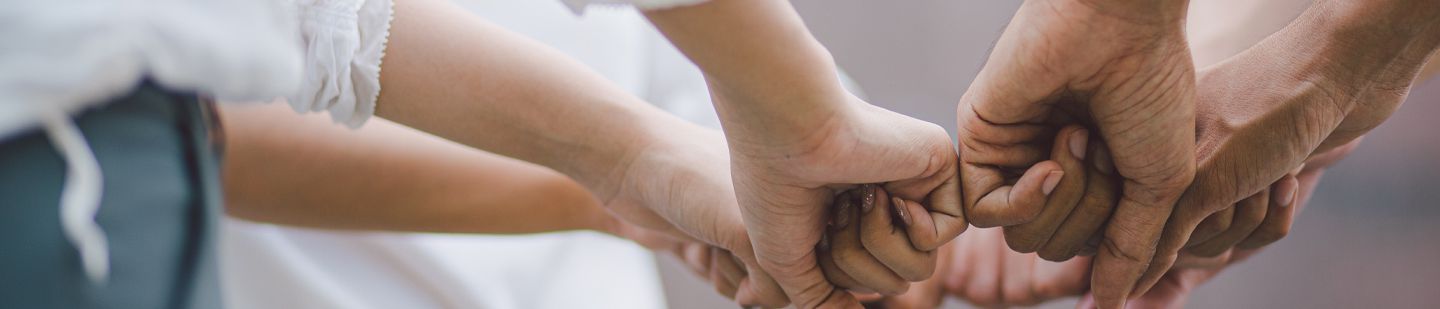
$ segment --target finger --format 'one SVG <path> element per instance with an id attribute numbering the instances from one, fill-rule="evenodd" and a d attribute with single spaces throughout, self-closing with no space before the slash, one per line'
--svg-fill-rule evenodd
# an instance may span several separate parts
<path id="1" fill-rule="evenodd" d="M 716 247 L 712 247 L 711 258 L 711 269 L 713 273 L 718 274 L 712 280 L 716 285 L 717 291 L 729 298 L 734 299 L 740 282 L 745 278 L 746 274 L 742 263 L 727 251 Z"/>
<path id="2" fill-rule="evenodd" d="M 983 227 L 1008 226 L 1027 222 L 1034 219 L 1043 209 L 1047 194 L 1057 186 L 1065 174 L 1057 162 L 1046 161 L 1035 164 L 1013 185 L 1006 185 L 1000 172 L 992 167 L 970 164 L 964 161 L 965 154 L 962 151 L 961 182 L 965 216 L 973 226 Z"/>
<path id="3" fill-rule="evenodd" d="M 736 300 L 739 304 L 747 306 L 759 306 L 767 308 L 779 308 L 787 306 L 791 303 L 784 293 L 776 294 L 775 291 L 781 291 L 781 288 L 775 279 L 759 267 L 747 265 L 747 276 L 741 281 L 737 288 Z M 846 298 L 826 298 L 827 301 L 843 302 Z"/>
<path id="4" fill-rule="evenodd" d="M 961 152 L 967 153 L 967 162 L 986 165 L 1012 168 L 1029 166 L 1044 160 L 1045 153 L 1042 147 L 1028 143 L 1022 144 L 993 144 L 970 139 L 960 141 Z"/>
<path id="5" fill-rule="evenodd" d="M 1270 190 L 1265 190 L 1243 200 L 1234 207 L 1235 213 L 1230 228 L 1212 238 L 1192 247 L 1186 250 L 1191 254 L 1203 257 L 1214 257 L 1229 250 L 1253 233 L 1261 224 L 1264 220 L 1268 211 L 1270 198 Z"/>
<path id="6" fill-rule="evenodd" d="M 1166 269 L 1173 260 L 1173 253 L 1163 265 L 1150 265 L 1157 252 L 1177 252 L 1180 248 L 1176 244 L 1173 248 L 1157 247 L 1157 243 L 1164 247 L 1169 242 L 1179 243 L 1188 237 L 1188 232 L 1197 222 L 1166 222 L 1170 217 L 1175 199 L 1168 198 L 1169 194 L 1156 194 L 1160 189 L 1149 189 L 1128 180 L 1122 188 L 1122 194 L 1113 217 L 1108 223 L 1096 257 L 1095 270 L 1092 284 L 1097 302 L 1104 308 L 1122 308 L 1130 295 L 1141 295 L 1144 289 L 1137 289 L 1136 284 L 1148 270 Z M 1162 232 L 1169 232 L 1171 224 L 1182 227 L 1184 235 L 1165 235 L 1168 239 L 1161 239 Z"/>
<path id="7" fill-rule="evenodd" d="M 1231 227 L 1235 214 L 1235 207 L 1231 206 L 1223 209 L 1205 218 L 1200 223 L 1192 233 L 1186 243 L 1186 246 L 1203 242 L 1227 230 Z"/>
<path id="8" fill-rule="evenodd" d="M 1058 228 L 1051 238 L 1038 253 L 1041 258 L 1051 261 L 1062 261 L 1070 259 L 1088 248 L 1091 239 L 1103 235 L 1102 227 L 1109 220 L 1118 200 L 1119 190 L 1118 180 L 1114 174 L 1113 165 L 1109 164 L 1110 157 L 1106 148 L 1098 143 L 1091 143 L 1090 150 L 1091 165 L 1089 165 L 1084 196 L 1066 220 Z"/>
<path id="9" fill-rule="evenodd" d="M 920 205 L 913 203 L 908 203 L 908 214 L 914 214 L 913 223 L 906 226 L 910 241 L 914 248 L 923 251 L 933 251 L 956 238 L 968 228 L 969 223 L 962 209 L 960 186 L 960 180 L 957 169 L 952 166 L 951 170 L 942 171 L 951 176 L 939 185 L 931 194 L 926 197 L 926 204 Z"/>
<path id="10" fill-rule="evenodd" d="M 896 295 L 904 292 L 908 286 L 908 282 L 892 271 L 868 252 L 862 243 L 861 234 L 861 213 L 867 212 L 861 208 L 869 207 L 874 208 L 873 201 L 869 206 L 865 206 L 866 202 L 860 201 L 858 206 L 849 208 L 848 215 L 852 219 L 844 220 L 846 224 L 835 224 L 838 230 L 830 240 L 830 246 L 834 261 L 838 268 L 855 280 L 861 287 L 887 295 Z M 837 215 L 837 223 L 841 221 Z"/>
<path id="11" fill-rule="evenodd" d="M 708 246 L 682 246 L 675 250 L 678 251 L 680 256 L 684 259 L 687 266 L 698 275 L 702 277 L 707 277 L 707 271 L 712 259 Z"/>
<path id="12" fill-rule="evenodd" d="M 891 196 L 876 186 L 867 186 L 868 190 L 875 194 L 874 206 L 861 206 L 860 234 L 861 242 L 866 251 L 890 270 L 909 282 L 921 281 L 930 277 L 934 271 L 936 256 L 934 251 L 918 251 L 911 245 L 905 232 L 904 221 L 910 217 L 907 202 Z"/>
<path id="13" fill-rule="evenodd" d="M 1089 137 L 1088 131 L 1079 126 L 1070 126 L 1062 129 L 1056 138 L 1050 160 L 1058 163 L 1066 176 L 1060 180 L 1037 218 L 1029 222 L 1004 228 L 1005 238 L 1010 248 L 1018 252 L 1027 253 L 1035 252 L 1042 248 L 1072 212 L 1085 193 L 1087 169 L 1083 161 L 1086 154 Z"/>
<path id="14" fill-rule="evenodd" d="M 933 309 L 940 306 L 944 297 L 944 276 L 933 276 L 928 279 L 914 284 L 911 289 L 904 294 L 894 297 L 887 298 L 884 302 L 884 308 L 891 308 Z M 950 263 L 953 253 L 952 245 L 947 245 L 938 249 L 937 258 L 940 262 L 936 270 L 938 274 L 943 274 L 951 270 Z"/>
<path id="15" fill-rule="evenodd" d="M 851 277 L 835 263 L 829 239 L 840 230 L 832 228 L 830 232 L 826 237 L 822 239 L 821 245 L 817 249 L 817 260 L 825 275 L 826 279 L 836 286 L 853 292 L 868 293 L 874 292 L 861 285 L 859 281 Z"/>
<path id="16" fill-rule="evenodd" d="M 1045 140 L 1042 138 L 1051 128 L 1036 121 L 1024 121 L 1007 124 L 994 123 L 980 117 L 971 106 L 961 103 L 957 109 L 957 114 L 959 134 L 964 137 L 960 140 L 974 140 L 982 143 L 1003 145 L 1032 143 L 1036 141 Z"/>
<path id="17" fill-rule="evenodd" d="M 1231 257 L 1235 250 L 1225 250 L 1221 253 L 1213 256 L 1200 256 L 1186 252 L 1179 255 L 1173 267 L 1172 271 L 1176 271 L 1184 269 L 1216 269 L 1221 268 L 1227 265 L 1231 262 Z"/>
<path id="18" fill-rule="evenodd" d="M 717 252 L 712 251 L 712 255 L 709 278 L 716 292 L 730 299 L 734 299 L 738 288 L 738 282 L 741 277 L 732 277 L 732 275 L 726 273 L 726 267 L 735 267 L 733 266 L 723 266 L 733 260 L 727 257 L 723 257 Z"/>
<path id="19" fill-rule="evenodd" d="M 1298 207 L 1292 207 L 1298 199 L 1300 189 L 1285 189 L 1285 187 L 1294 188 L 1299 188 L 1297 177 L 1287 175 L 1275 184 L 1277 194 L 1283 191 L 1293 192 L 1286 197 L 1272 198 L 1272 202 L 1268 210 L 1268 214 L 1259 227 L 1247 237 L 1235 246 L 1240 249 L 1254 249 L 1266 246 L 1285 237 L 1289 232 L 1292 226 L 1295 212 Z"/>
<path id="20" fill-rule="evenodd" d="M 1197 213 L 1205 211 L 1203 207 L 1199 207 L 1193 204 L 1198 200 L 1186 199 L 1174 208 L 1176 213 L 1165 224 L 1164 229 L 1160 232 L 1162 236 L 1154 248 L 1147 268 L 1140 267 L 1144 270 L 1135 282 L 1130 295 L 1135 296 L 1143 295 L 1164 277 L 1174 264 L 1185 244 L 1201 221 L 1209 215 Z M 1101 297 L 1100 302 L 1106 302 Z"/>

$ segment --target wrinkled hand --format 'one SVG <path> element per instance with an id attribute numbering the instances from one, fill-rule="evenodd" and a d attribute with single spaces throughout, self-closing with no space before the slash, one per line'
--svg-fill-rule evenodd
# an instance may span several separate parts
<path id="1" fill-rule="evenodd" d="M 1296 177 L 1298 187 L 1293 207 L 1282 208 L 1281 212 L 1268 212 L 1260 229 L 1274 232 L 1256 232 L 1235 247 L 1213 257 L 1204 257 L 1182 252 L 1175 268 L 1169 271 L 1146 293 L 1128 304 L 1130 308 L 1183 308 L 1194 289 L 1204 282 L 1212 278 L 1224 269 L 1258 253 L 1260 248 L 1281 238 L 1288 234 L 1294 219 L 1306 206 L 1326 169 L 1336 163 L 1354 149 L 1359 140 L 1316 156 L 1305 162 L 1306 166 Z M 1078 304 L 1077 308 L 1095 308 L 1093 295 L 1086 295 Z"/>
<path id="2" fill-rule="evenodd" d="M 896 250 L 871 251 L 879 262 L 905 281 L 916 281 L 929 278 L 934 265 L 907 263 L 914 254 L 928 254 L 962 232 L 967 225 L 959 206 L 955 152 L 946 132 L 938 126 L 872 106 L 846 93 L 843 106 L 819 127 L 805 128 L 805 132 L 745 134 L 734 126 L 756 125 L 734 119 L 725 126 L 730 141 L 733 176 L 745 220 L 761 266 L 776 278 L 797 307 L 858 306 L 854 298 L 827 281 L 818 265 L 814 249 L 822 237 L 836 193 L 862 184 L 880 183 L 885 191 L 907 201 L 917 201 L 911 224 L 905 230 L 909 242 L 894 242 Z M 782 142 L 772 140 L 787 136 L 800 138 Z M 716 100 L 729 99 L 721 94 Z"/>
<path id="3" fill-rule="evenodd" d="M 1325 36 L 1324 27 L 1314 23 L 1327 23 L 1331 12 L 1313 8 L 1293 24 L 1245 52 L 1200 72 L 1197 113 L 1197 156 L 1199 160 L 1195 181 L 1175 207 L 1156 252 L 1154 263 L 1136 287 L 1142 291 L 1161 278 L 1186 244 L 1213 237 L 1214 228 L 1196 230 L 1205 218 L 1218 213 L 1248 211 L 1231 205 L 1267 199 L 1246 197 L 1266 194 L 1265 189 L 1278 180 L 1293 188 L 1295 174 L 1307 158 L 1351 142 L 1385 120 L 1403 101 L 1424 61 L 1349 59 L 1371 47 L 1348 47 L 1339 53 L 1329 50 L 1336 43 L 1314 38 Z M 1273 204 L 1293 203 L 1295 190 L 1271 190 Z M 1223 246 L 1195 248 L 1195 252 L 1204 255 L 1217 254 Z M 1242 233 L 1225 234 L 1225 242 L 1234 242 Z M 1248 207 L 1249 211 L 1260 211 L 1261 207 Z"/>
<path id="4" fill-rule="evenodd" d="M 1025 0 L 994 49 L 987 64 L 960 102 L 958 110 L 961 169 L 965 211 L 971 222 L 980 227 L 1023 225 L 1044 217 L 1043 222 L 1023 228 L 1030 237 L 1011 244 L 1012 248 L 1027 252 L 1041 251 L 1047 257 L 1065 258 L 1084 245 L 1093 230 L 1101 229 L 1085 216 L 1073 216 L 1073 197 L 1056 197 L 1050 189 L 1077 175 L 1064 172 L 1059 164 L 1044 160 L 1049 139 L 1063 124 L 1082 123 L 1099 138 L 1091 142 L 1109 149 L 1114 170 L 1122 179 L 1118 206 L 1113 209 L 1095 263 L 1094 288 L 1107 308 L 1120 306 L 1148 264 L 1172 206 L 1192 179 L 1194 168 L 1194 69 L 1183 34 L 1184 5 L 1173 1 Z M 1068 236 L 1062 239 L 1051 239 L 1050 235 Z"/>

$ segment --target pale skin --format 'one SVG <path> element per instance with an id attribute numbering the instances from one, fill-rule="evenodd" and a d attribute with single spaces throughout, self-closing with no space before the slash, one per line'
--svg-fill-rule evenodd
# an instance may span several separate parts
<path id="1" fill-rule="evenodd" d="M 297 115 L 283 104 L 257 105 L 225 104 L 220 111 L 226 139 L 223 171 L 228 215 L 248 220 L 321 229 L 367 230 L 444 233 L 523 234 L 563 231 L 596 231 L 630 239 L 653 250 L 675 254 L 700 276 L 715 283 L 720 293 L 734 296 L 736 286 L 725 280 L 741 267 L 720 248 L 628 224 L 607 212 L 588 190 L 561 174 L 547 168 L 470 148 L 377 118 L 357 131 L 335 125 L 324 115 Z"/>
<path id="2" fill-rule="evenodd" d="M 699 127 L 668 114 L 625 92 L 588 68 L 550 48 L 486 22 L 447 1 L 434 0 L 397 1 L 381 75 L 381 90 L 375 115 L 463 145 L 540 165 L 565 175 L 591 192 L 604 208 L 629 223 L 679 238 L 692 238 L 734 254 L 746 267 L 725 272 L 724 284 L 736 287 L 733 296 L 742 303 L 777 307 L 784 304 L 783 293 L 756 264 L 730 179 L 726 142 L 720 132 Z"/>

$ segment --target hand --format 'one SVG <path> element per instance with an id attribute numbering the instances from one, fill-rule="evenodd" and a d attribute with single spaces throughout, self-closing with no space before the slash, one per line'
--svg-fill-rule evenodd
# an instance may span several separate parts
<path id="1" fill-rule="evenodd" d="M 1045 190 L 1074 176 L 1053 162 L 1043 160 L 1049 139 L 1063 124 L 1082 123 L 1099 137 L 1093 143 L 1109 149 L 1114 169 L 1123 180 L 1118 206 L 1114 208 L 1095 262 L 1094 288 L 1107 308 L 1119 307 L 1148 263 L 1172 205 L 1189 183 L 1194 170 L 1194 72 L 1183 32 L 1184 2 L 1169 1 L 1030 0 L 1023 3 L 990 56 L 990 60 L 960 102 L 958 113 L 962 183 L 966 216 L 978 227 L 1019 225 L 1045 216 L 1044 224 L 1025 228 L 1038 233 L 1011 247 L 1061 258 L 1081 247 L 1100 226 L 1086 223 L 1089 219 L 1064 215 L 1074 202 L 1060 200 Z M 1048 235 L 1079 236 L 1062 239 L 1049 239 Z M 1041 212 L 1057 208 L 1055 216 Z"/>
<path id="2" fill-rule="evenodd" d="M 736 298 L 740 285 L 748 275 L 743 262 L 725 249 L 694 240 L 674 237 L 664 232 L 652 230 L 630 224 L 613 217 L 607 217 L 600 231 L 631 240 L 647 248 L 660 253 L 670 254 L 681 260 L 691 271 L 701 278 L 710 282 L 718 293 L 732 299 Z"/>
<path id="3" fill-rule="evenodd" d="M 1090 258 L 1084 258 L 1058 263 L 1041 260 L 1043 255 L 1012 252 L 1005 246 L 1016 247 L 1018 240 L 1038 240 L 1043 242 L 1052 235 L 1030 227 L 1040 225 L 1022 225 L 1010 227 L 978 231 L 941 250 L 940 275 L 924 281 L 908 292 L 885 299 L 887 307 L 914 308 L 932 308 L 940 303 L 944 290 L 980 306 L 1013 305 L 1032 305 L 1054 298 L 1079 294 L 1089 288 Z M 919 208 L 900 198 L 888 203 L 879 203 L 868 212 L 856 211 L 846 192 L 840 199 L 827 241 L 822 240 L 820 251 L 821 265 L 830 281 L 841 287 L 860 292 L 877 291 L 893 295 L 893 290 L 872 288 L 903 281 L 879 266 L 870 253 L 885 250 L 904 250 L 910 248 L 891 248 L 883 245 L 903 241 L 909 211 Z M 1088 132 L 1078 126 L 1068 126 L 1055 136 L 1050 157 L 1074 177 L 1067 178 L 1068 183 L 1054 187 L 1053 195 L 1072 202 L 1084 201 L 1079 211 L 1087 214 L 1077 214 L 1104 220 L 1115 203 L 1115 177 L 1099 170 L 1105 165 L 1082 161 L 1086 152 L 1101 153 L 1103 148 L 1087 147 Z M 1098 241 L 1098 235 L 1093 231 L 1074 237 L 1083 240 Z M 1094 253 L 1094 246 L 1075 249 Z M 879 191 L 878 201 L 885 201 L 884 191 Z M 917 256 L 914 260 L 925 261 L 928 256 Z M 1092 160 L 1104 159 L 1103 155 L 1093 155 Z M 1047 207 L 1046 214 L 1061 207 Z M 1054 215 L 1043 215 L 1035 223 Z M 1067 251 L 1067 259 L 1078 252 Z M 1061 215 L 1068 214 L 1072 209 L 1065 208 Z M 890 209 L 894 211 L 872 211 L 876 209 Z M 1072 235 L 1054 235 L 1058 237 L 1068 237 Z"/>
<path id="4" fill-rule="evenodd" d="M 761 266 L 774 275 L 800 308 L 858 305 L 851 295 L 835 288 L 819 269 L 814 249 L 824 233 L 836 192 L 862 184 L 881 183 L 885 192 L 906 201 L 919 201 L 911 207 L 912 223 L 904 229 L 909 241 L 888 243 L 910 245 L 892 250 L 869 251 L 880 264 L 904 281 L 917 281 L 930 277 L 934 264 L 908 262 L 917 254 L 927 254 L 962 232 L 967 225 L 960 211 L 954 149 L 941 127 L 876 107 L 845 94 L 845 105 L 822 125 L 808 131 L 767 134 L 745 134 L 735 127 L 750 125 L 733 118 L 726 128 L 731 147 L 734 179 L 747 226 Z M 793 136 L 806 137 L 796 142 L 774 142 Z M 899 287 L 890 287 L 889 291 L 905 291 L 902 281 Z M 725 100 L 723 93 L 716 100 Z"/>
<path id="5" fill-rule="evenodd" d="M 967 225 L 961 213 L 954 148 L 942 128 L 872 106 L 844 91 L 837 79 L 838 73 L 828 51 L 813 37 L 788 1 L 754 0 L 729 0 L 644 12 L 651 22 L 703 71 L 730 146 L 735 187 L 760 266 L 776 276 L 796 307 L 859 306 L 854 298 L 830 285 L 816 266 L 814 248 L 824 232 L 827 207 L 837 192 L 860 184 L 882 184 L 889 193 L 924 205 L 926 211 L 914 213 L 916 222 L 907 233 L 915 250 L 931 251 L 958 235 Z M 899 263 L 886 263 L 888 268 L 909 281 L 927 278 L 932 267 L 898 268 Z M 880 254 L 880 262 L 891 262 L 897 257 Z"/>
<path id="6" fill-rule="evenodd" d="M 782 307 L 785 303 L 783 291 L 758 265 L 739 210 L 729 173 L 728 154 L 724 138 L 718 132 L 691 126 L 669 128 L 625 166 L 621 183 L 613 197 L 602 202 L 607 209 L 625 222 L 623 231 L 644 231 L 650 241 L 656 238 L 685 244 L 682 248 L 666 249 L 683 258 L 703 277 L 710 279 L 719 292 L 743 304 Z M 714 247 L 695 245 L 693 239 Z M 654 233 L 664 233 L 662 238 Z"/>
<path id="7" fill-rule="evenodd" d="M 827 280 L 836 286 L 854 293 L 867 294 L 897 295 L 906 292 L 909 281 L 919 281 L 925 278 L 913 279 L 899 274 L 907 272 L 931 274 L 936 263 L 936 250 L 918 250 L 912 246 L 906 230 L 914 224 L 912 213 L 924 213 L 925 209 L 917 203 L 909 202 L 897 196 L 892 196 L 877 186 L 867 184 L 855 189 L 845 191 L 835 198 L 837 205 L 829 215 L 826 232 L 816 247 L 817 261 Z"/>
<path id="8" fill-rule="evenodd" d="M 1286 208 L 1283 212 L 1269 212 L 1264 220 L 1264 225 L 1239 245 L 1213 257 L 1202 257 L 1190 254 L 1182 254 L 1174 269 L 1167 272 L 1158 283 L 1145 294 L 1129 303 L 1131 308 L 1183 308 L 1194 288 L 1212 278 L 1224 269 L 1258 253 L 1259 248 L 1287 235 L 1294 218 L 1307 205 L 1325 170 L 1347 155 L 1359 143 L 1354 142 L 1314 157 L 1306 162 L 1306 166 L 1295 178 L 1298 182 L 1294 206 Z M 1086 295 L 1078 304 L 1077 308 L 1095 308 L 1094 295 Z"/>
<path id="9" fill-rule="evenodd" d="M 1262 192 L 1277 180 L 1293 183 L 1292 176 L 1305 159 L 1348 143 L 1383 122 L 1402 103 L 1424 62 L 1440 43 L 1440 36 L 1433 35 L 1440 25 L 1431 18 L 1406 19 L 1414 11 L 1440 11 L 1440 4 L 1411 2 L 1413 7 L 1399 8 L 1395 2 L 1319 2 L 1288 27 L 1241 54 L 1201 72 L 1198 92 L 1197 155 L 1200 160 L 1195 181 L 1176 206 L 1158 246 L 1154 263 L 1136 287 L 1142 291 L 1161 278 L 1188 242 L 1207 239 L 1215 229 L 1196 231 L 1205 217 L 1224 211 L 1244 199 Z M 1280 205 L 1294 200 L 1290 190 L 1270 199 Z M 1432 30 L 1430 35 L 1413 36 L 1396 34 L 1413 30 L 1406 27 Z M 1373 16 L 1371 9 L 1387 7 L 1392 16 Z M 1219 252 L 1223 246 L 1196 249 L 1205 255 Z M 1226 241 L 1231 243 L 1242 233 L 1231 233 Z"/>

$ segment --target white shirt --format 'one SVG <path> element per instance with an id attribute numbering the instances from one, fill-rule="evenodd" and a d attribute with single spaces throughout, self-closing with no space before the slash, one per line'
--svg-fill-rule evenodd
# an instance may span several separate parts
<path id="1" fill-rule="evenodd" d="M 95 283 L 105 282 L 108 272 L 108 246 L 103 232 L 94 220 L 103 189 L 100 166 L 70 116 L 130 91 L 147 78 L 166 88 L 244 100 L 274 97 L 294 91 L 299 80 L 300 58 L 298 47 L 291 39 L 292 21 L 284 6 L 268 1 L 231 0 L 11 0 L 0 6 L 0 85 L 0 143 L 40 124 L 68 166 L 60 202 L 62 231 L 79 252 L 87 276 Z"/>
<path id="2" fill-rule="evenodd" d="M 323 231 L 281 227 L 229 219 L 225 221 L 221 246 L 222 277 L 227 305 L 232 308 L 620 308 L 666 308 L 653 254 L 625 240 L 589 232 L 548 234 L 529 236 L 476 236 Z M 588 65 L 627 90 L 685 118 L 719 128 L 701 73 L 633 10 L 592 10 L 579 19 L 558 2 L 538 1 L 483 0 L 459 3 L 491 22 L 547 44 Z"/>

